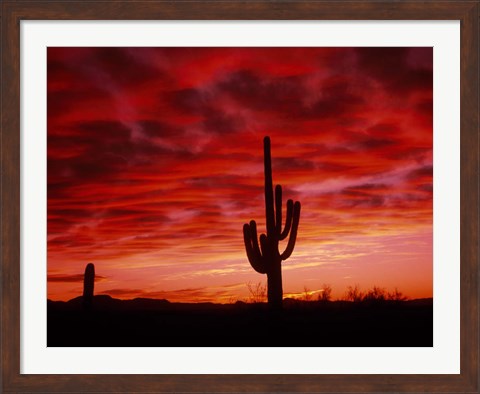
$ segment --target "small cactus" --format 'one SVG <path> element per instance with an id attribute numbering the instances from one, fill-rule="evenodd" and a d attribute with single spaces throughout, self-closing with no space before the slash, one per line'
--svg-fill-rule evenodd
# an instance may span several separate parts
<path id="1" fill-rule="evenodd" d="M 257 237 L 257 226 L 255 220 L 251 220 L 249 224 L 244 224 L 243 230 L 245 247 L 248 259 L 252 267 L 258 272 L 262 274 L 267 274 L 268 296 L 268 303 L 271 308 L 276 309 L 281 309 L 283 297 L 281 266 L 282 261 L 288 259 L 292 253 L 295 245 L 299 222 L 301 205 L 298 201 L 294 203 L 291 199 L 287 201 L 287 208 L 285 224 L 282 231 L 282 189 L 281 185 L 277 185 L 275 189 L 275 199 L 273 190 L 270 145 L 270 139 L 268 136 L 264 138 L 264 158 L 265 192 L 266 225 L 267 233 L 260 236 L 260 246 Z M 289 235 L 289 239 L 285 251 L 280 254 L 279 249 L 279 241 L 287 238 Z"/>
<path id="2" fill-rule="evenodd" d="M 90 263 L 85 267 L 84 279 L 83 300 L 83 304 L 85 309 L 91 309 L 93 302 L 94 291 L 95 269 L 94 264 Z"/>

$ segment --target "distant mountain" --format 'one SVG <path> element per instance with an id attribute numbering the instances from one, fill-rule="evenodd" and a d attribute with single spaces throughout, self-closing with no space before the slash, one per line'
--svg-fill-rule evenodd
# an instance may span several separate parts
<path id="1" fill-rule="evenodd" d="M 113 298 L 108 295 L 95 295 L 93 301 L 93 308 L 96 310 L 161 310 L 170 305 L 170 301 L 163 299 L 159 299 L 137 298 L 129 300 L 122 300 Z M 65 302 L 63 301 L 57 301 L 47 300 L 47 306 L 55 308 L 57 310 L 70 310 L 81 309 L 83 305 L 83 297 L 80 296 Z"/>

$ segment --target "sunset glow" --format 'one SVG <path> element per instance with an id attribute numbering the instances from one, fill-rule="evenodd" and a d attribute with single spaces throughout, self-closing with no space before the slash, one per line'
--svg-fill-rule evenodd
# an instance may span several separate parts
<path id="1" fill-rule="evenodd" d="M 249 299 L 248 283 L 266 282 L 266 277 L 255 272 L 248 262 L 243 242 L 242 225 L 255 218 L 261 232 L 266 232 L 263 186 L 263 137 L 271 137 L 273 183 L 283 185 L 284 207 L 286 199 L 300 200 L 302 208 L 297 241 L 293 254 L 283 265 L 284 296 L 302 297 L 306 289 L 316 299 L 324 284 L 331 284 L 333 298 L 341 298 L 348 286 L 359 285 L 364 291 L 376 285 L 392 292 L 396 288 L 411 298 L 433 297 L 432 224 L 433 48 L 48 48 L 48 153 L 47 157 L 48 197 L 48 299 L 67 300 L 82 295 L 83 272 L 87 263 L 95 263 L 95 294 L 107 294 L 117 298 L 149 297 L 188 302 L 229 302 Z"/>

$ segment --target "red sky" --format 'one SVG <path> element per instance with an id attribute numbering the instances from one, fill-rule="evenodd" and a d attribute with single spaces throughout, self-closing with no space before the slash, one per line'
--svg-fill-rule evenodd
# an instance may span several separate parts
<path id="1" fill-rule="evenodd" d="M 243 243 L 242 225 L 255 218 L 262 233 L 265 229 L 263 182 L 263 136 L 271 136 L 273 181 L 284 188 L 284 205 L 288 197 L 303 203 L 296 246 L 291 257 L 283 263 L 284 297 L 302 293 L 305 287 L 316 295 L 324 283 L 332 285 L 334 298 L 343 296 L 346 287 L 357 284 L 365 290 L 375 285 L 391 291 L 396 287 L 411 298 L 432 296 L 432 82 L 433 48 L 48 48 L 48 299 L 65 300 L 81 295 L 83 272 L 87 263 L 95 263 L 97 278 L 95 292 L 119 298 L 150 297 L 181 301 L 204 301 L 225 302 L 248 298 L 247 283 L 266 282 L 266 276 L 256 273 L 248 262 Z"/>

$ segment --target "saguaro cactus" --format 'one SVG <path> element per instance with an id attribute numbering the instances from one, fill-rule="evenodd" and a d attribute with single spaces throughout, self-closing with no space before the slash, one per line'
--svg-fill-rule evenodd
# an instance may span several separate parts
<path id="1" fill-rule="evenodd" d="M 286 204 L 287 210 L 285 224 L 282 231 L 282 188 L 280 184 L 275 187 L 275 197 L 273 192 L 271 161 L 270 144 L 270 139 L 267 135 L 264 139 L 265 208 L 266 216 L 266 227 L 267 233 L 260 236 L 260 247 L 257 236 L 257 226 L 255 220 L 251 220 L 249 224 L 244 224 L 243 230 L 245 247 L 248 259 L 251 265 L 257 272 L 267 275 L 268 297 L 268 303 L 272 308 L 277 309 L 281 308 L 283 295 L 281 267 L 282 261 L 288 259 L 292 253 L 295 245 L 300 215 L 301 206 L 300 202 L 289 199 Z M 287 246 L 283 253 L 279 253 L 279 241 L 284 240 L 290 234 Z"/>
<path id="2" fill-rule="evenodd" d="M 85 267 L 84 279 L 83 300 L 83 304 L 85 309 L 89 309 L 92 307 L 94 291 L 94 287 L 95 271 L 94 264 L 90 263 Z"/>

